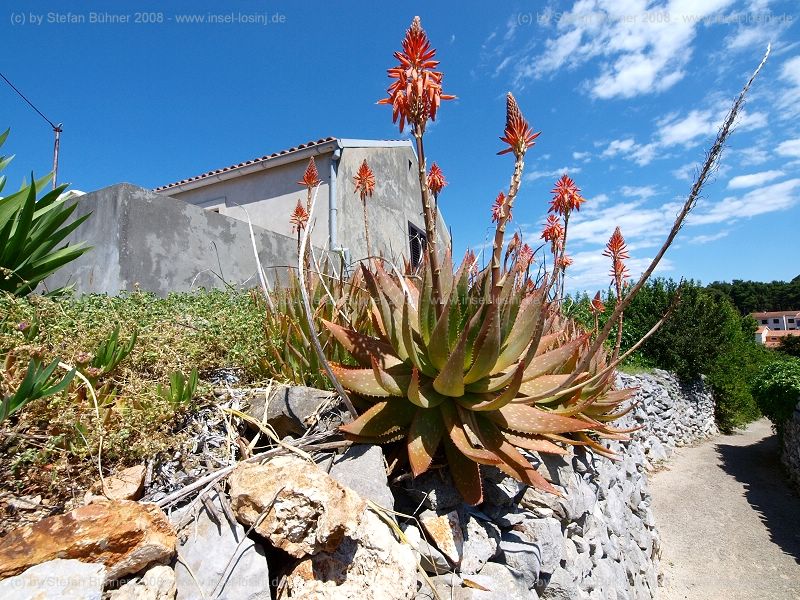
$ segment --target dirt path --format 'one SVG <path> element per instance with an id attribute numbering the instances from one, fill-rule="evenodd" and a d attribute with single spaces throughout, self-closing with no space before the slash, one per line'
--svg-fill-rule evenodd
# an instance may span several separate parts
<path id="1" fill-rule="evenodd" d="M 651 476 L 653 507 L 662 538 L 662 565 L 664 584 L 659 593 L 659 600 L 731 600 L 746 599 L 795 600 L 800 598 L 800 498 L 789 488 L 778 458 L 778 444 L 768 421 L 762 420 L 750 425 L 744 432 L 728 436 L 720 436 L 693 448 L 679 449 L 666 470 Z"/>

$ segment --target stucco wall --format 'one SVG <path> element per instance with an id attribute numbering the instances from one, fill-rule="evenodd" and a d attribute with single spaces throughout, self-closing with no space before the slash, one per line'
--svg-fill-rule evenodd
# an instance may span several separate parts
<path id="1" fill-rule="evenodd" d="M 244 206 L 254 225 L 294 238 L 289 220 L 299 198 L 305 204 L 307 196 L 306 190 L 298 185 L 308 164 L 306 159 L 287 163 L 254 173 L 216 182 L 186 191 L 168 191 L 164 194 L 204 208 L 219 208 L 219 214 L 246 221 Z M 316 246 L 325 247 L 328 240 L 329 231 L 328 222 L 330 167 L 331 153 L 314 156 L 322 183 L 317 194 L 314 213 L 315 221 L 311 241 Z"/>
<path id="2" fill-rule="evenodd" d="M 254 287 L 259 285 L 248 227 L 245 223 L 127 183 L 121 183 L 80 197 L 73 218 L 92 212 L 90 218 L 68 237 L 69 242 L 87 241 L 94 248 L 46 280 L 45 284 L 50 290 L 73 282 L 78 293 L 105 293 L 114 294 L 137 287 L 163 296 L 172 291 L 185 291 L 195 288 L 221 288 L 225 285 L 219 275 L 230 285 Z M 261 261 L 271 282 L 286 272 L 286 265 L 296 265 L 296 240 L 255 226 L 255 235 Z"/>
<path id="3" fill-rule="evenodd" d="M 424 232 L 425 228 L 421 209 L 420 192 L 416 157 L 410 147 L 364 148 L 353 148 L 345 147 L 342 152 L 337 176 L 338 236 L 340 243 L 349 249 L 353 261 L 367 256 L 362 203 L 358 195 L 354 193 L 353 178 L 365 158 L 376 177 L 376 186 L 374 196 L 367 200 L 368 221 L 373 254 L 382 254 L 387 257 L 409 256 L 408 222 L 412 223 Z M 449 244 L 449 234 L 444 223 L 440 220 L 439 232 L 440 250 Z"/>

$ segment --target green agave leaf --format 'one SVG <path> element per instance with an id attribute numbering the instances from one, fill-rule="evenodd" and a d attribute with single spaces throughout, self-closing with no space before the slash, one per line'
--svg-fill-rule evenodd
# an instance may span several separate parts
<path id="1" fill-rule="evenodd" d="M 398 432 L 404 432 L 412 420 L 417 410 L 415 406 L 403 400 L 390 400 L 376 403 L 352 422 L 340 427 L 341 431 L 356 438 L 368 437 L 379 438 L 390 436 Z"/>
<path id="2" fill-rule="evenodd" d="M 356 360 L 362 367 L 370 367 L 373 359 L 377 359 L 382 368 L 389 368 L 401 363 L 400 359 L 395 355 L 392 346 L 374 337 L 364 335 L 352 329 L 347 329 L 329 321 L 322 319 L 322 323 L 335 338 Z"/>
<path id="3" fill-rule="evenodd" d="M 456 487 L 464 500 L 471 505 L 475 505 L 479 504 L 483 501 L 482 488 L 482 483 L 479 465 L 460 453 L 454 445 L 448 438 L 444 438 L 444 445 L 450 473 Z"/>
<path id="4" fill-rule="evenodd" d="M 510 370 L 490 377 L 485 377 L 475 382 L 465 386 L 465 391 L 473 393 L 487 393 L 496 392 L 508 386 L 515 375 L 516 370 Z"/>
<path id="5" fill-rule="evenodd" d="M 411 380 L 408 387 L 407 398 L 416 405 L 422 408 L 432 408 L 449 399 L 448 397 L 438 393 L 428 385 L 421 386 L 419 371 L 415 366 L 412 370 Z"/>
<path id="6" fill-rule="evenodd" d="M 403 309 L 402 320 L 402 331 L 403 339 L 410 361 L 414 367 L 429 377 L 435 377 L 436 371 L 429 362 L 426 355 L 425 349 L 421 350 L 417 342 L 420 340 L 421 336 L 416 336 L 411 326 L 411 315 L 406 304 Z"/>
<path id="7" fill-rule="evenodd" d="M 530 434 L 556 434 L 586 430 L 595 428 L 591 424 L 581 420 L 562 416 L 530 406 L 512 403 L 496 411 L 487 413 L 487 417 L 503 429 Z"/>
<path id="8" fill-rule="evenodd" d="M 330 365 L 333 372 L 344 388 L 348 390 L 364 396 L 381 397 L 388 397 L 392 395 L 384 389 L 376 377 L 373 369 L 350 368 L 338 363 L 331 363 Z"/>
<path id="9" fill-rule="evenodd" d="M 431 464 L 445 431 L 444 424 L 439 410 L 418 409 L 411 423 L 407 437 L 409 461 L 414 478 L 427 471 Z"/>
<path id="10" fill-rule="evenodd" d="M 441 370 L 445 365 L 450 354 L 449 337 L 449 330 L 450 314 L 452 306 L 449 302 L 442 306 L 442 311 L 433 329 L 428 346 L 428 356 L 432 364 L 437 370 Z"/>

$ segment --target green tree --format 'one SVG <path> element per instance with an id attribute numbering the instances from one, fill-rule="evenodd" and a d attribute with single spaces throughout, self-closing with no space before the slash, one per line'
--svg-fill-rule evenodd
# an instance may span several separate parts
<path id="1" fill-rule="evenodd" d="M 800 358 L 800 336 L 786 336 L 781 339 L 778 350 L 787 355 Z"/>

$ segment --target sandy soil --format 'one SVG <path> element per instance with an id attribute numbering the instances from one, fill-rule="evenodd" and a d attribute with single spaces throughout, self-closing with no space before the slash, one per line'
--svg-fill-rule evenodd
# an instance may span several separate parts
<path id="1" fill-rule="evenodd" d="M 712 600 L 800 599 L 800 498 L 789 486 L 778 457 L 778 443 L 767 420 L 762 420 L 752 424 L 742 433 L 714 438 L 696 447 L 679 449 L 665 470 L 651 476 L 653 508 L 662 537 L 662 554 L 661 563 L 664 581 L 657 597 L 661 600 L 693 599 Z"/>

